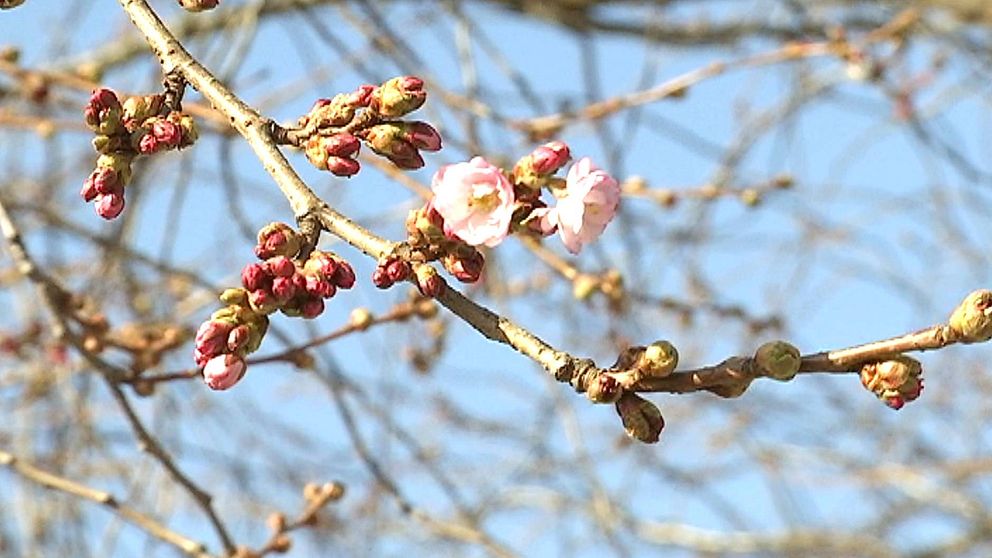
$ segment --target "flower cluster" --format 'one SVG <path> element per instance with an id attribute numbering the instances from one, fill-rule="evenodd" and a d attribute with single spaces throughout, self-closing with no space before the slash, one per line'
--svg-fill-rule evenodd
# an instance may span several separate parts
<path id="1" fill-rule="evenodd" d="M 114 219 L 124 210 L 124 190 L 131 180 L 131 166 L 137 155 L 148 155 L 189 146 L 197 139 L 197 131 L 193 119 L 180 111 L 170 111 L 164 105 L 164 95 L 139 96 L 129 97 L 122 103 L 117 94 L 108 89 L 98 89 L 91 96 L 83 111 L 86 124 L 96 135 L 93 141 L 94 148 L 99 154 L 95 169 L 84 182 L 81 195 L 86 202 L 93 202 L 98 215 L 106 219 Z"/>
<path id="2" fill-rule="evenodd" d="M 213 314 L 210 320 L 201 325 L 195 340 L 194 359 L 197 366 L 203 367 L 204 380 L 211 389 L 228 389 L 242 377 L 246 368 L 245 356 L 258 349 L 268 325 L 268 316 L 278 310 L 286 315 L 311 319 L 321 314 L 325 307 L 324 300 L 333 297 L 339 289 L 350 289 L 355 283 L 355 273 L 347 262 L 330 252 L 314 250 L 302 262 L 296 259 L 303 245 L 303 240 L 297 232 L 284 223 L 272 223 L 259 231 L 255 254 L 263 261 L 246 265 L 241 274 L 242 287 L 225 290 L 220 299 L 228 305 Z"/>
<path id="3" fill-rule="evenodd" d="M 420 151 L 437 151 L 441 149 L 441 136 L 431 125 L 420 121 L 403 121 L 398 119 L 418 109 L 426 100 L 423 81 L 413 76 L 392 78 L 379 86 L 363 85 L 351 93 L 339 94 L 330 99 L 319 99 L 310 110 L 298 123 L 301 135 L 305 137 L 300 143 L 309 161 L 320 170 L 327 170 L 338 176 L 349 177 L 359 172 L 361 164 L 356 160 L 362 140 L 376 153 L 388 159 L 401 169 L 417 169 L 425 166 Z"/>
<path id="4" fill-rule="evenodd" d="M 868 363 L 863 366 L 860 373 L 860 378 L 864 387 L 873 393 L 889 407 L 896 410 L 901 409 L 905 404 L 918 398 L 923 390 L 922 367 L 918 361 L 904 355 L 898 355 L 884 361 Z"/>
<path id="5" fill-rule="evenodd" d="M 620 195 L 619 185 L 613 177 L 594 166 L 588 158 L 580 159 L 569 171 L 564 179 L 554 176 L 571 158 L 570 150 L 564 142 L 554 141 L 541 146 L 519 160 L 509 174 L 481 157 L 441 168 L 434 175 L 431 186 L 433 195 L 426 205 L 409 213 L 407 220 L 408 244 L 413 252 L 412 261 L 441 261 L 448 272 L 463 282 L 476 282 L 481 275 L 485 260 L 478 247 L 495 247 L 513 232 L 546 236 L 557 231 L 566 247 L 571 253 L 578 253 L 584 245 L 598 238 L 616 213 Z M 385 267 L 393 262 L 386 261 L 377 272 L 376 284 L 387 287 L 396 281 Z M 558 203 L 550 208 L 540 197 L 543 188 L 548 188 Z"/>

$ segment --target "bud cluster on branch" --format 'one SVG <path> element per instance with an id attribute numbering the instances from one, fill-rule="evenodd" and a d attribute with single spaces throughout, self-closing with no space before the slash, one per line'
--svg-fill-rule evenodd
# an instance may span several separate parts
<path id="1" fill-rule="evenodd" d="M 308 113 L 299 119 L 296 128 L 290 130 L 282 129 L 276 134 L 277 140 L 302 147 L 309 162 L 318 169 L 328 171 L 337 176 L 350 177 L 358 173 L 361 167 L 357 159 L 363 141 L 377 154 L 388 159 L 399 168 L 413 170 L 425 166 L 420 151 L 437 151 L 441 149 L 441 137 L 435 128 L 426 122 L 400 120 L 405 116 L 421 107 L 426 100 L 423 81 L 415 76 L 404 76 L 391 79 L 378 86 L 366 84 L 349 93 L 339 94 L 330 99 L 318 99 Z"/>
<path id="2" fill-rule="evenodd" d="M 99 154 L 95 169 L 84 182 L 81 195 L 86 202 L 94 202 L 96 213 L 105 219 L 113 219 L 120 215 L 125 205 L 124 190 L 131 180 L 131 166 L 137 155 L 149 155 L 190 146 L 198 137 L 196 126 L 192 118 L 179 110 L 174 110 L 165 104 L 165 95 L 133 96 L 121 101 L 114 91 L 107 89 L 97 89 L 91 96 L 83 111 L 87 126 L 96 134 L 92 145 Z"/>
<path id="3" fill-rule="evenodd" d="M 262 262 L 246 265 L 242 272 L 242 287 L 225 290 L 220 299 L 228 305 L 217 311 L 200 326 L 195 340 L 194 359 L 197 366 L 203 367 L 204 380 L 211 389 L 228 389 L 240 380 L 246 369 L 245 357 L 259 348 L 268 326 L 268 316 L 278 310 L 288 316 L 311 319 L 320 315 L 325 307 L 324 300 L 334 297 L 338 289 L 350 289 L 355 283 L 355 273 L 349 263 L 330 252 L 313 250 L 304 258 L 300 257 L 304 243 L 303 237 L 288 225 L 276 222 L 268 225 L 259 231 L 255 253 Z"/>

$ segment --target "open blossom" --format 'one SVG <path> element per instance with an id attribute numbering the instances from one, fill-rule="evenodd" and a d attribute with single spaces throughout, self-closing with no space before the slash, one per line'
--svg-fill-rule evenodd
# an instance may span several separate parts
<path id="1" fill-rule="evenodd" d="M 561 238 L 569 252 L 577 255 L 583 246 L 598 238 L 615 215 L 620 199 L 620 190 L 618 182 L 606 172 L 597 168 L 587 156 L 579 160 L 569 171 L 566 178 L 565 193 L 554 208 L 534 210 L 541 219 L 541 227 L 548 233 L 556 227 Z"/>
<path id="2" fill-rule="evenodd" d="M 514 194 L 512 186 L 501 170 L 481 157 L 475 157 L 471 161 L 445 166 L 435 174 L 432 181 L 433 207 L 443 217 L 445 232 L 456 236 L 473 247 L 483 244 L 491 247 L 500 243 L 508 234 L 514 207 Z"/>

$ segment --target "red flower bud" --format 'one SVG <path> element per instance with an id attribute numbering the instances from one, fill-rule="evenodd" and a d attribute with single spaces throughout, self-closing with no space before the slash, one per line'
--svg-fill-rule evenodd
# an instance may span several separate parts
<path id="1" fill-rule="evenodd" d="M 284 256 L 275 256 L 265 261 L 263 265 L 268 273 L 276 277 L 291 277 L 296 271 L 296 266 L 290 259 Z"/>
<path id="2" fill-rule="evenodd" d="M 327 280 L 312 276 L 308 276 L 306 279 L 305 291 L 313 295 L 323 298 L 328 298 L 333 297 L 336 293 L 336 286 Z"/>
<path id="3" fill-rule="evenodd" d="M 208 320 L 199 327 L 195 337 L 195 348 L 194 355 L 198 366 L 202 366 L 206 361 L 224 351 L 227 345 L 229 336 L 233 328 L 231 324 L 224 322 Z"/>
<path id="4" fill-rule="evenodd" d="M 426 122 L 416 121 L 403 124 L 403 128 L 405 132 L 404 139 L 417 148 L 427 151 L 439 151 L 442 147 L 442 138 L 435 128 Z"/>
<path id="5" fill-rule="evenodd" d="M 297 292 L 296 286 L 293 280 L 293 276 L 288 277 L 277 277 L 273 279 L 272 284 L 271 291 L 277 301 L 283 303 L 289 300 L 295 296 Z"/>
<path id="6" fill-rule="evenodd" d="M 332 276 L 331 279 L 336 286 L 342 289 L 348 289 L 352 288 L 356 280 L 356 277 L 353 269 L 347 261 L 339 260 Z"/>
<path id="7" fill-rule="evenodd" d="M 421 265 L 416 271 L 417 286 L 422 295 L 433 298 L 438 296 L 445 291 L 446 285 L 444 280 L 437 272 L 434 268 L 427 265 Z"/>
<path id="8" fill-rule="evenodd" d="M 355 159 L 330 156 L 327 160 L 327 170 L 336 176 L 343 177 L 349 177 L 357 174 L 360 170 L 360 163 Z"/>
<path id="9" fill-rule="evenodd" d="M 347 158 L 356 155 L 361 147 L 361 143 L 358 138 L 349 133 L 339 133 L 323 138 L 322 144 L 328 155 L 333 156 Z"/>
<path id="10" fill-rule="evenodd" d="M 481 253 L 476 251 L 471 256 L 465 257 L 460 257 L 453 255 L 446 255 L 442 260 L 445 269 L 461 282 L 469 283 L 473 283 L 479 280 L 484 264 L 484 259 Z"/>
<path id="11" fill-rule="evenodd" d="M 570 151 L 568 146 L 564 142 L 558 141 L 553 141 L 537 148 L 531 153 L 532 167 L 535 173 L 540 174 L 550 174 L 555 172 L 567 163 L 570 158 Z"/>
<path id="12" fill-rule="evenodd" d="M 272 278 L 265 268 L 262 264 L 253 263 L 246 265 L 243 269 L 241 277 L 242 279 L 242 284 L 247 291 L 252 291 L 268 289 L 272 282 Z"/>
<path id="13" fill-rule="evenodd" d="M 372 275 L 372 282 L 377 288 L 384 289 L 391 287 L 394 283 L 390 278 L 385 267 L 380 265 L 375 268 Z"/>
<path id="14" fill-rule="evenodd" d="M 107 220 L 113 219 L 120 215 L 124 208 L 125 204 L 123 193 L 111 193 L 113 194 L 99 195 L 96 198 L 95 208 L 98 215 Z"/>
<path id="15" fill-rule="evenodd" d="M 162 119 L 156 119 L 151 125 L 150 130 L 151 134 L 163 149 L 172 149 L 177 147 L 180 143 L 182 139 L 182 132 L 180 127 L 176 124 L 168 120 Z"/>
<path id="16" fill-rule="evenodd" d="M 386 273 L 390 280 L 393 283 L 405 280 L 410 276 L 412 270 L 410 264 L 404 260 L 400 259 L 394 259 L 385 264 Z"/>
<path id="17" fill-rule="evenodd" d="M 321 314 L 325 307 L 324 301 L 320 298 L 316 297 L 312 297 L 304 300 L 300 307 L 301 316 L 309 320 L 315 318 Z"/>

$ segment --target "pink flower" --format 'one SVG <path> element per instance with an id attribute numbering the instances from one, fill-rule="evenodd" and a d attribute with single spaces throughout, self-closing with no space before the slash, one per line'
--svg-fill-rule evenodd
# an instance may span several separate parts
<path id="1" fill-rule="evenodd" d="M 567 175 L 565 193 L 554 208 L 534 210 L 541 219 L 541 228 L 545 231 L 551 231 L 556 225 L 559 234 L 568 251 L 577 255 L 582 247 L 599 237 L 616 213 L 620 198 L 620 190 L 618 182 L 610 175 L 594 166 L 589 157 L 584 157 L 571 167 Z"/>
<path id="2" fill-rule="evenodd" d="M 214 357 L 207 362 L 203 370 L 203 378 L 208 387 L 214 390 L 226 390 L 233 386 L 243 377 L 246 367 L 245 361 L 240 357 L 234 354 L 229 353 Z"/>
<path id="3" fill-rule="evenodd" d="M 500 243 L 508 234 L 514 207 L 514 194 L 512 186 L 501 170 L 480 157 L 475 157 L 470 162 L 451 165 L 442 168 L 433 176 L 432 185 L 434 197 L 431 203 L 444 219 L 446 233 L 453 234 L 468 244 L 474 246 L 484 244 L 491 247 Z"/>

